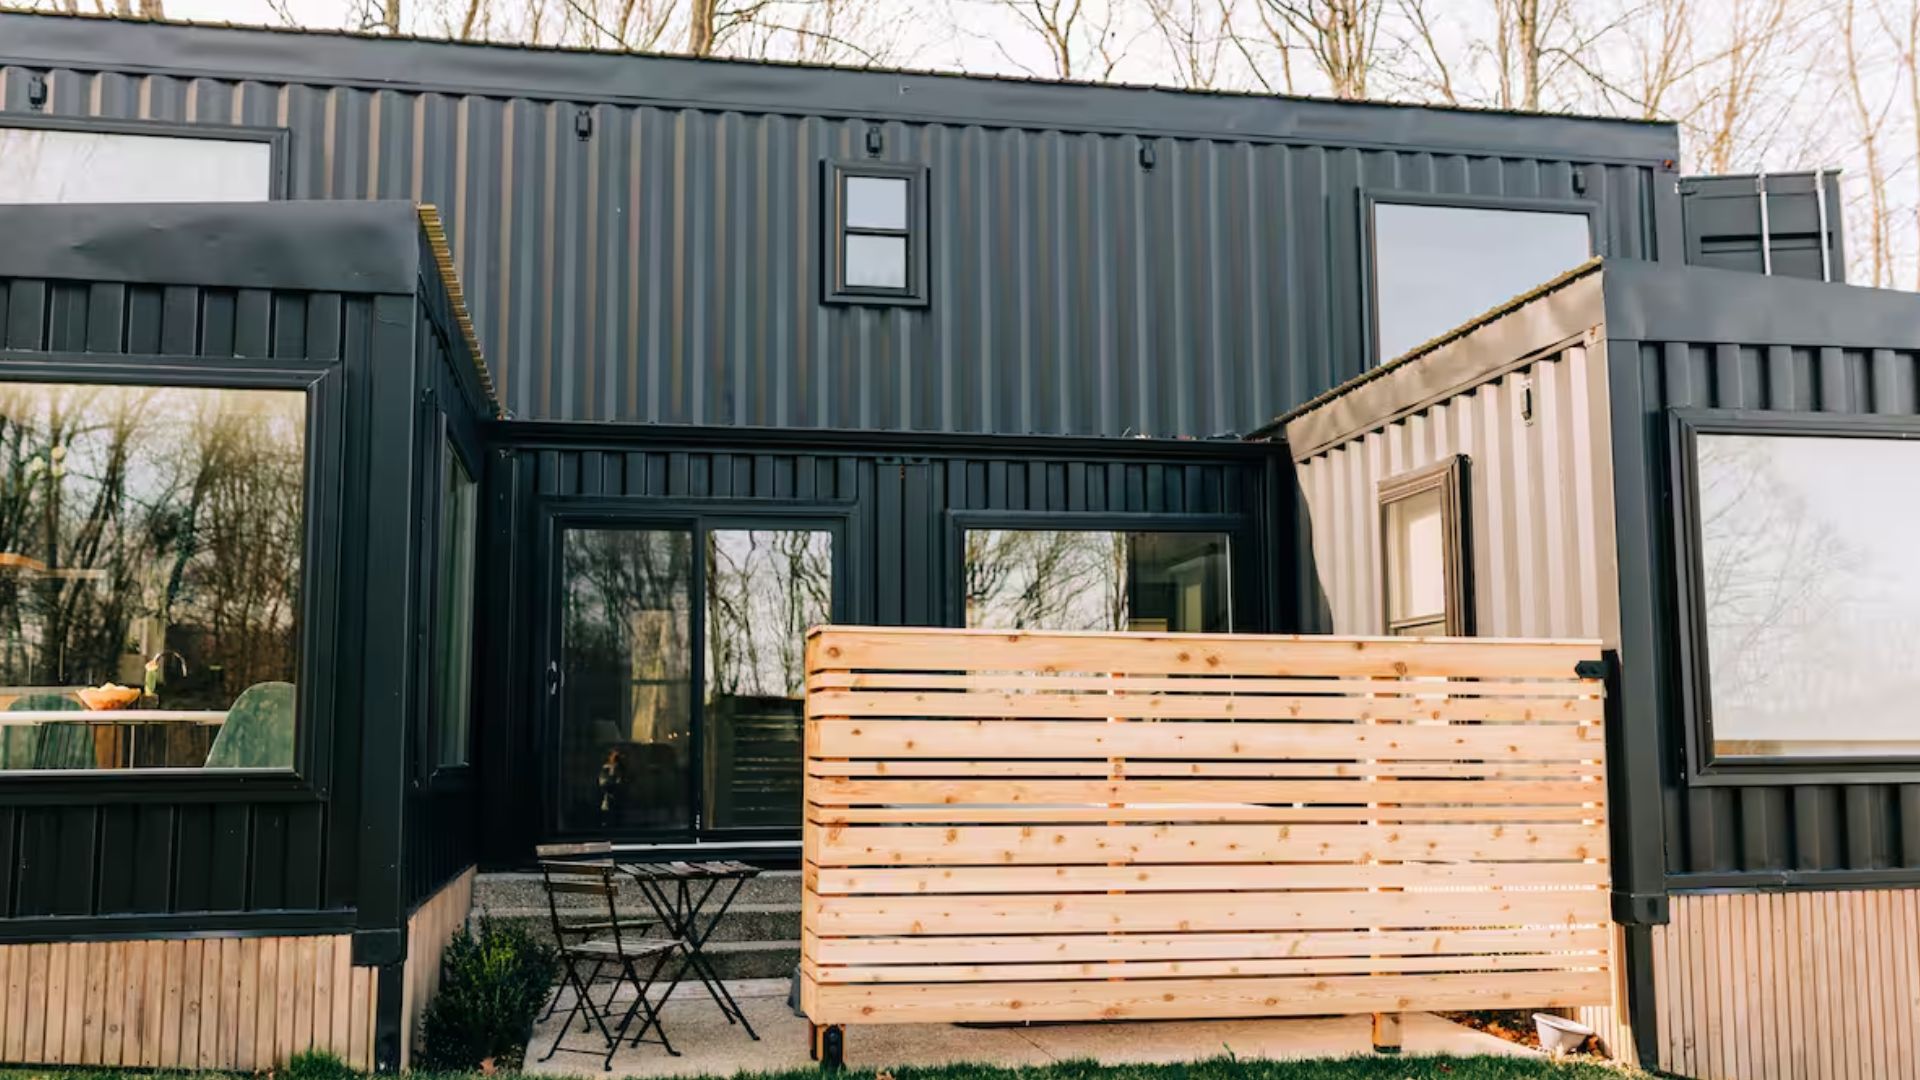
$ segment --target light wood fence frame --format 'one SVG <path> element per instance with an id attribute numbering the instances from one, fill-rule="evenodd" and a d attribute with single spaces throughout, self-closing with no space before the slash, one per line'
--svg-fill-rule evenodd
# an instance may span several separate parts
<path id="1" fill-rule="evenodd" d="M 808 634 L 801 1004 L 813 1027 L 815 1057 L 838 1058 L 845 1023 L 1073 1021 L 1375 1013 L 1390 1033 L 1401 1011 L 1614 1005 L 1601 648 L 1589 641 L 1078 633 L 819 627 Z"/>

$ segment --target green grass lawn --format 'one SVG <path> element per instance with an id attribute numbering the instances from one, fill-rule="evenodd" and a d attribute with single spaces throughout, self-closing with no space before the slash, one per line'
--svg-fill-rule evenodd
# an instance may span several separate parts
<path id="1" fill-rule="evenodd" d="M 1053 1065 L 1017 1068 L 953 1066 L 935 1068 L 849 1069 L 840 1076 L 847 1080 L 1131 1080 L 1532 1080 L 1620 1080 L 1624 1072 L 1611 1066 L 1586 1062 L 1555 1064 L 1539 1058 L 1368 1055 L 1363 1057 L 1276 1062 L 1222 1057 L 1196 1063 L 1172 1065 L 1103 1066 L 1092 1062 L 1066 1062 Z M 176 1080 L 217 1080 L 218 1074 L 159 1073 L 130 1070 L 0 1069 L 0 1080 L 132 1080 L 167 1077 Z M 818 1070 L 806 1069 L 787 1072 L 740 1076 L 737 1080 L 820 1080 Z M 480 1080 L 480 1073 L 411 1073 L 412 1080 Z M 319 1080 L 296 1068 L 284 1080 Z M 522 1080 L 522 1074 L 498 1073 L 484 1080 Z M 578 1074 L 585 1078 L 605 1075 L 594 1070 Z"/>

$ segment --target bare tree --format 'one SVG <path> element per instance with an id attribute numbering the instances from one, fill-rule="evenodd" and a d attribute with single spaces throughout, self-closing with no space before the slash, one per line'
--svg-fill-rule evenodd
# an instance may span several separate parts
<path id="1" fill-rule="evenodd" d="M 1368 97 L 1369 76 L 1376 62 L 1381 18 L 1387 0 L 1255 0 L 1255 8 L 1269 45 L 1284 56 L 1294 48 L 1303 49 L 1327 83 L 1328 92 L 1338 98 L 1356 100 Z"/>
<path id="2" fill-rule="evenodd" d="M 1233 0 L 1146 0 L 1155 32 L 1167 50 L 1174 78 L 1178 85 L 1191 89 L 1214 89 L 1221 84 L 1223 65 L 1236 37 L 1233 25 Z"/>
<path id="3" fill-rule="evenodd" d="M 1871 271 L 1871 285 L 1887 284 L 1891 270 L 1890 229 L 1887 186 L 1888 177 L 1881 142 L 1892 99 L 1876 100 L 1873 88 L 1875 77 L 1862 54 L 1857 25 L 1860 0 L 1846 0 L 1841 10 L 1845 89 L 1865 161 L 1865 176 L 1869 217 L 1867 225 L 1868 252 L 1863 259 Z"/>

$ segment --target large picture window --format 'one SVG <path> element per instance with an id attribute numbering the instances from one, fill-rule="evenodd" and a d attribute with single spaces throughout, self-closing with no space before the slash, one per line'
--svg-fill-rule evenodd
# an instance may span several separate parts
<path id="1" fill-rule="evenodd" d="M 970 627 L 1049 630 L 1224 632 L 1232 630 L 1227 536 L 1219 533 L 1037 530 L 984 528 L 966 530 L 963 584 L 966 624 Z"/>
<path id="2" fill-rule="evenodd" d="M 304 527 L 305 395 L 301 391 L 0 382 L 0 771 L 177 768 L 291 769 L 295 762 L 295 693 Z"/>
<path id="3" fill-rule="evenodd" d="M 1872 430 L 1855 422 L 1849 435 L 1835 434 L 1832 420 L 1742 421 L 1708 415 L 1678 424 L 1691 548 L 1694 678 L 1705 722 L 1702 735 L 1708 761 L 1920 757 L 1920 726 L 1914 706 L 1920 694 L 1920 563 L 1914 559 L 1913 538 L 1920 534 L 1920 506 L 1901 496 L 1920 472 L 1920 443 L 1908 438 L 1870 437 Z"/>
<path id="4" fill-rule="evenodd" d="M 274 143 L 264 138 L 222 138 L 193 134 L 167 134 L 117 127 L 62 128 L 0 119 L 0 203 L 222 202 L 266 200 L 275 197 Z"/>
<path id="5" fill-rule="evenodd" d="M 1391 360 L 1582 263 L 1593 254 L 1589 218 L 1586 212 L 1384 201 L 1371 204 L 1375 362 Z"/>

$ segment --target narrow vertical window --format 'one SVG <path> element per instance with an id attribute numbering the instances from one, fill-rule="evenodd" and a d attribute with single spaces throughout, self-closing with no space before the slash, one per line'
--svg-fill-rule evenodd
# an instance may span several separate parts
<path id="1" fill-rule="evenodd" d="M 1379 492 L 1382 550 L 1382 592 L 1385 628 L 1388 634 L 1414 636 L 1471 634 L 1466 484 L 1466 458 L 1456 455 L 1439 464 L 1382 481 Z"/>
<path id="2" fill-rule="evenodd" d="M 835 303 L 920 304 L 926 303 L 927 251 L 927 172 L 923 167 L 862 163 L 828 163 L 825 172 L 825 204 L 823 242 L 825 257 L 824 300 Z"/>

